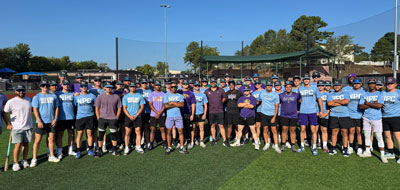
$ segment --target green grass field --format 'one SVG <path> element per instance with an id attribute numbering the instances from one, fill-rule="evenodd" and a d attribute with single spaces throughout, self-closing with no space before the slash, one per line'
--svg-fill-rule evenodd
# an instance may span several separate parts
<path id="1" fill-rule="evenodd" d="M 129 189 L 277 189 L 398 189 L 400 182 L 400 164 L 396 164 L 394 160 L 389 160 L 390 164 L 382 164 L 377 156 L 370 158 L 363 159 L 353 154 L 348 158 L 344 158 L 340 153 L 332 157 L 320 149 L 320 156 L 313 156 L 308 148 L 306 152 L 298 153 L 287 151 L 279 155 L 271 149 L 266 152 L 260 151 L 255 151 L 251 143 L 244 146 L 232 148 L 224 148 L 220 140 L 218 145 L 212 147 L 208 145 L 205 149 L 197 146 L 186 155 L 180 154 L 177 150 L 167 157 L 164 153 L 164 149 L 159 147 L 145 154 L 140 154 L 133 152 L 127 156 L 114 157 L 109 153 L 99 159 L 87 156 L 85 151 L 81 159 L 77 160 L 73 157 L 66 157 L 59 163 L 51 163 L 47 162 L 45 142 L 43 140 L 40 152 L 39 163 L 36 168 L 28 168 L 18 172 L 13 172 L 10 165 L 9 171 L 0 173 L 0 189 Z M 9 132 L 3 128 L 3 133 L 0 137 L 0 168 L 4 167 L 4 160 L 7 148 Z M 32 144 L 30 150 L 30 159 L 32 150 Z M 12 163 L 12 155 L 9 162 Z"/>

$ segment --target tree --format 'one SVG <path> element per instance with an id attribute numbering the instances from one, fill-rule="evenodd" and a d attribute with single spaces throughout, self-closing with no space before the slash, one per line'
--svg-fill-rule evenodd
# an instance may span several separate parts
<path id="1" fill-rule="evenodd" d="M 192 68 L 192 69 L 197 70 L 199 66 L 199 62 L 201 61 L 201 47 L 200 47 L 198 42 L 193 41 L 186 47 L 186 51 L 184 59 L 185 64 L 186 64 Z M 219 53 L 216 47 L 203 46 L 203 56 L 208 55 L 219 55 Z M 205 71 L 207 68 L 206 64 L 202 64 L 201 67 L 201 71 Z"/>
<path id="2" fill-rule="evenodd" d="M 169 72 L 169 68 L 168 61 L 165 65 L 164 62 L 160 61 L 158 61 L 156 67 L 157 75 L 165 75 L 165 71 L 166 69 L 168 74 Z"/>
<path id="3" fill-rule="evenodd" d="M 393 62 L 394 56 L 393 57 L 394 43 L 394 32 L 388 32 L 375 43 L 373 48 L 371 51 L 371 60 L 374 61 L 382 61 Z M 400 41 L 400 38 L 399 40 L 400 35 L 398 35 L 398 45 Z"/>
<path id="4" fill-rule="evenodd" d="M 146 74 L 149 78 L 153 77 L 156 70 L 157 69 L 148 64 L 146 64 L 142 66 L 138 66 L 137 65 L 136 70 L 144 74 L 145 76 Z"/>
<path id="5" fill-rule="evenodd" d="M 333 36 L 334 32 L 320 31 L 320 29 L 326 27 L 328 24 L 322 20 L 319 16 L 310 16 L 302 15 L 296 20 L 292 26 L 292 29 L 290 33 L 290 37 L 292 42 L 292 47 L 293 47 L 295 51 L 299 51 L 304 50 L 307 48 L 307 34 L 309 34 L 310 42 L 310 48 L 314 47 L 319 43 L 320 43 L 325 40 L 332 36 Z"/>
<path id="6" fill-rule="evenodd" d="M 369 61 L 370 59 L 370 55 L 366 52 L 362 52 L 356 55 L 354 55 L 354 62 L 357 63 L 361 62 L 362 61 Z"/>
<path id="7" fill-rule="evenodd" d="M 354 45 L 352 39 L 353 39 L 351 36 L 347 35 L 342 35 L 344 36 L 333 37 L 329 37 L 326 41 L 326 49 L 331 52 L 337 55 L 334 59 L 334 63 L 336 62 L 335 58 L 339 62 L 336 65 L 338 73 L 337 72 L 337 77 L 339 77 L 341 69 L 341 64 L 345 62 L 345 61 L 349 61 L 349 54 L 353 54 L 353 53 L 355 49 L 357 50 L 362 49 L 362 47 L 357 45 Z"/>
<path id="8" fill-rule="evenodd" d="M 111 69 L 109 68 L 107 63 L 101 63 L 99 64 L 98 65 L 99 69 L 102 71 L 106 72 Z"/>

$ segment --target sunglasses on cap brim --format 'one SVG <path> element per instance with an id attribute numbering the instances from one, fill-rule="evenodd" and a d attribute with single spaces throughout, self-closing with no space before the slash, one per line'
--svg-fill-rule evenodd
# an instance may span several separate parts
<path id="1" fill-rule="evenodd" d="M 23 89 L 18 89 L 15 91 L 20 92 L 25 92 L 25 90 Z"/>

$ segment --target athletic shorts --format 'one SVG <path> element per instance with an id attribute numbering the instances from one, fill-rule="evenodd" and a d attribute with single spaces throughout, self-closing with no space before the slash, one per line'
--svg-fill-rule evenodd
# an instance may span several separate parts
<path id="1" fill-rule="evenodd" d="M 22 129 L 16 130 L 13 129 L 11 133 L 12 137 L 12 144 L 27 143 L 31 142 L 32 137 L 32 133 L 33 129 L 29 129 L 25 130 Z"/>
<path id="2" fill-rule="evenodd" d="M 298 120 L 298 118 L 291 118 L 281 117 L 280 120 L 282 126 L 292 127 L 297 126 Z"/>
<path id="3" fill-rule="evenodd" d="M 249 125 L 247 126 L 255 125 L 255 117 L 249 117 L 247 118 L 239 117 L 239 125 Z"/>
<path id="4" fill-rule="evenodd" d="M 325 127 L 329 127 L 329 119 L 319 118 L 318 117 L 318 122 L 320 126 Z"/>
<path id="5" fill-rule="evenodd" d="M 269 116 L 262 114 L 261 119 L 261 126 L 264 127 L 268 126 L 271 127 L 271 126 L 275 127 L 277 125 L 276 120 L 273 124 L 271 121 L 273 117 L 274 116 Z"/>
<path id="6" fill-rule="evenodd" d="M 352 121 L 352 126 L 350 127 L 362 127 L 362 119 L 351 119 Z"/>
<path id="7" fill-rule="evenodd" d="M 275 121 L 277 125 L 281 126 L 281 117 L 280 116 L 276 116 L 276 121 Z"/>
<path id="8" fill-rule="evenodd" d="M 370 120 L 364 117 L 363 118 L 363 130 L 366 131 L 372 131 L 373 129 L 373 132 L 383 132 L 382 120 Z"/>
<path id="9" fill-rule="evenodd" d="M 212 124 L 224 125 L 224 113 L 210 113 L 209 116 L 209 122 L 210 126 Z"/>
<path id="10" fill-rule="evenodd" d="M 123 113 L 121 113 L 118 119 L 118 125 L 122 125 L 125 124 L 125 119 L 127 118 L 125 114 Z M 121 112 L 123 112 L 122 110 Z"/>
<path id="11" fill-rule="evenodd" d="M 256 112 L 255 122 L 256 121 L 257 122 L 261 122 L 262 114 L 261 112 Z"/>
<path id="12" fill-rule="evenodd" d="M 107 125 L 110 129 L 110 132 L 113 133 L 117 132 L 118 126 L 117 127 L 118 120 L 116 119 L 106 119 L 100 118 L 99 121 L 99 127 L 98 125 L 99 131 L 106 131 Z"/>
<path id="13" fill-rule="evenodd" d="M 190 114 L 184 114 L 182 118 L 183 118 L 183 124 L 185 128 L 190 128 L 193 126 L 190 124 L 194 123 L 194 119 L 193 121 L 190 121 Z"/>
<path id="14" fill-rule="evenodd" d="M 157 119 L 154 117 L 150 117 L 150 126 L 158 127 L 156 126 L 159 125 L 161 127 L 165 127 L 166 116 L 161 116 Z"/>
<path id="15" fill-rule="evenodd" d="M 165 121 L 166 128 L 171 129 L 175 125 L 176 128 L 181 129 L 183 128 L 183 119 L 180 115 L 179 117 L 167 117 L 166 119 L 166 123 Z"/>
<path id="16" fill-rule="evenodd" d="M 57 121 L 56 130 L 61 132 L 67 130 L 74 130 L 74 125 L 75 121 L 73 120 L 60 120 L 58 122 Z"/>
<path id="17" fill-rule="evenodd" d="M 383 128 L 384 131 L 399 132 L 400 130 L 400 117 L 390 117 L 388 118 L 382 118 Z"/>
<path id="18" fill-rule="evenodd" d="M 150 120 L 150 113 L 142 113 L 141 116 L 143 124 L 149 124 Z"/>
<path id="19" fill-rule="evenodd" d="M 82 118 L 76 120 L 75 125 L 77 131 L 86 130 L 91 130 L 95 129 L 94 122 L 94 116 L 91 116 Z"/>
<path id="20" fill-rule="evenodd" d="M 206 121 L 202 119 L 203 114 L 197 114 L 199 115 L 195 115 L 194 118 L 194 122 L 202 122 Z"/>
<path id="21" fill-rule="evenodd" d="M 310 125 L 314 125 L 314 126 L 318 125 L 318 120 L 317 115 L 316 113 L 308 114 L 300 113 L 299 116 L 299 121 L 300 125 L 304 125 L 307 126 L 309 122 Z"/>
<path id="22" fill-rule="evenodd" d="M 229 125 L 233 125 L 237 126 L 239 122 L 239 120 L 240 114 L 238 113 L 226 113 L 225 116 L 225 123 Z"/>
<path id="23" fill-rule="evenodd" d="M 351 117 L 334 117 L 330 116 L 329 121 L 329 128 L 334 129 L 339 128 L 343 129 L 347 129 L 352 127 L 352 122 L 350 118 Z"/>
<path id="24" fill-rule="evenodd" d="M 141 117 L 138 117 L 134 120 L 133 121 L 131 120 L 127 117 L 125 117 L 124 126 L 125 127 L 130 128 L 134 128 L 141 127 L 142 125 L 142 121 Z"/>
<path id="25" fill-rule="evenodd" d="M 44 135 L 50 133 L 55 133 L 56 131 L 56 127 L 52 127 L 51 124 L 52 123 L 44 123 L 43 126 L 43 128 L 38 128 L 36 124 L 36 128 L 35 133 L 42 135 Z"/>

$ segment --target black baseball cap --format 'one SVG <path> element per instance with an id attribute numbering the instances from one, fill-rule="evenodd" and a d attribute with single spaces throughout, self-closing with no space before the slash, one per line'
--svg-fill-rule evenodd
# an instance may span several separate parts
<path id="1" fill-rule="evenodd" d="M 303 80 L 310 80 L 310 76 L 307 72 L 306 74 L 304 74 Z"/>
<path id="2" fill-rule="evenodd" d="M 96 76 L 94 80 L 96 83 L 96 81 L 100 81 L 101 83 L 101 77 L 97 76 Z"/>
<path id="3" fill-rule="evenodd" d="M 288 80 L 284 82 L 286 83 L 285 84 L 286 86 L 289 85 L 293 86 L 293 82 Z"/>
<path id="4" fill-rule="evenodd" d="M 62 81 L 62 84 L 65 85 L 69 85 L 70 83 L 70 81 L 66 79 Z"/>
<path id="5" fill-rule="evenodd" d="M 341 86 L 342 84 L 340 80 L 336 79 L 335 79 L 333 83 L 333 86 Z"/>
<path id="6" fill-rule="evenodd" d="M 220 81 L 222 83 L 226 83 L 226 82 L 225 78 L 221 78 Z"/>
<path id="7" fill-rule="evenodd" d="M 243 91 L 251 91 L 251 88 L 247 85 L 245 85 L 243 89 Z"/>
<path id="8" fill-rule="evenodd" d="M 321 77 L 320 73 L 318 71 L 314 71 L 316 72 L 313 72 L 312 76 L 313 78 L 317 78 Z"/>
<path id="9" fill-rule="evenodd" d="M 161 86 L 161 82 L 158 80 L 157 79 L 154 83 L 155 86 Z"/>
<path id="10" fill-rule="evenodd" d="M 273 86 L 273 82 L 271 81 L 266 81 L 266 86 Z"/>
<path id="11" fill-rule="evenodd" d="M 49 86 L 49 84 L 47 80 L 43 80 L 40 82 L 40 86 L 44 86 L 45 85 Z"/>
<path id="12" fill-rule="evenodd" d="M 317 86 L 325 86 L 325 81 L 321 80 L 320 80 L 317 82 Z"/>
<path id="13" fill-rule="evenodd" d="M 84 78 L 83 74 L 79 73 L 77 73 L 76 76 L 76 78 Z"/>
<path id="14" fill-rule="evenodd" d="M 199 81 L 195 81 L 194 84 L 194 86 L 201 86 L 200 82 Z"/>
<path id="15" fill-rule="evenodd" d="M 154 79 L 152 78 L 150 78 L 148 82 L 150 83 L 154 83 Z"/>
<path id="16" fill-rule="evenodd" d="M 123 82 L 119 80 L 116 82 L 116 85 L 123 85 Z"/>
<path id="17" fill-rule="evenodd" d="M 250 76 L 246 76 L 245 79 L 245 81 L 251 81 L 252 80 Z"/>
<path id="18" fill-rule="evenodd" d="M 207 78 L 203 77 L 201 81 L 202 82 L 208 82 Z"/>
<path id="19" fill-rule="evenodd" d="M 130 77 L 126 77 L 125 76 L 124 81 L 131 81 Z"/>
<path id="20" fill-rule="evenodd" d="M 259 80 L 255 80 L 255 82 L 253 83 L 257 84 L 261 84 L 261 81 Z"/>
<path id="21" fill-rule="evenodd" d="M 88 87 L 88 82 L 84 81 L 83 80 L 80 84 L 80 87 L 83 88 Z"/>
<path id="22" fill-rule="evenodd" d="M 216 83 L 217 82 L 215 78 L 211 78 L 210 83 L 214 83 L 212 82 Z"/>
<path id="23" fill-rule="evenodd" d="M 188 83 L 190 84 L 194 84 L 194 81 L 191 79 L 189 79 Z"/>
<path id="24" fill-rule="evenodd" d="M 185 79 L 185 76 L 184 75 L 180 75 L 179 79 Z"/>
<path id="25" fill-rule="evenodd" d="M 166 79 L 165 82 L 165 84 L 171 84 L 171 80 L 170 79 Z"/>
<path id="26" fill-rule="evenodd" d="M 67 72 L 65 71 L 61 71 L 59 74 L 59 76 L 66 77 L 67 77 Z"/>
<path id="27" fill-rule="evenodd" d="M 58 83 L 56 81 L 52 80 L 50 82 L 50 86 L 58 86 Z"/>
<path id="28" fill-rule="evenodd" d="M 298 75 L 294 75 L 293 79 L 300 79 L 302 78 Z"/>
<path id="29" fill-rule="evenodd" d="M 144 83 L 147 83 L 147 79 L 145 78 L 144 77 L 141 81 L 142 85 Z"/>
<path id="30" fill-rule="evenodd" d="M 276 81 L 275 83 L 274 81 L 274 86 L 281 86 L 281 82 L 280 81 Z"/>
<path id="31" fill-rule="evenodd" d="M 274 73 L 271 78 L 274 79 L 279 79 L 279 76 L 275 73 Z"/>
<path id="32" fill-rule="evenodd" d="M 240 80 L 239 79 L 236 83 L 236 85 L 243 85 L 243 82 Z"/>
<path id="33" fill-rule="evenodd" d="M 23 85 L 18 85 L 15 90 L 18 91 L 25 91 L 25 86 Z"/>
<path id="34" fill-rule="evenodd" d="M 229 73 L 225 73 L 224 77 L 230 77 L 230 74 Z"/>
<path id="35" fill-rule="evenodd" d="M 376 84 L 382 86 L 383 86 L 383 82 L 381 80 L 377 80 Z"/>
<path id="36" fill-rule="evenodd" d="M 376 79 L 372 78 L 368 80 L 368 84 L 376 84 Z"/>
<path id="37" fill-rule="evenodd" d="M 182 83 L 184 85 L 188 85 L 189 83 L 185 78 Z"/>
<path id="38" fill-rule="evenodd" d="M 325 86 L 331 86 L 331 81 L 327 81 L 329 80 L 325 81 Z"/>
<path id="39" fill-rule="evenodd" d="M 106 81 L 104 85 L 105 88 L 113 88 L 113 85 L 110 83 L 112 82 Z"/>

